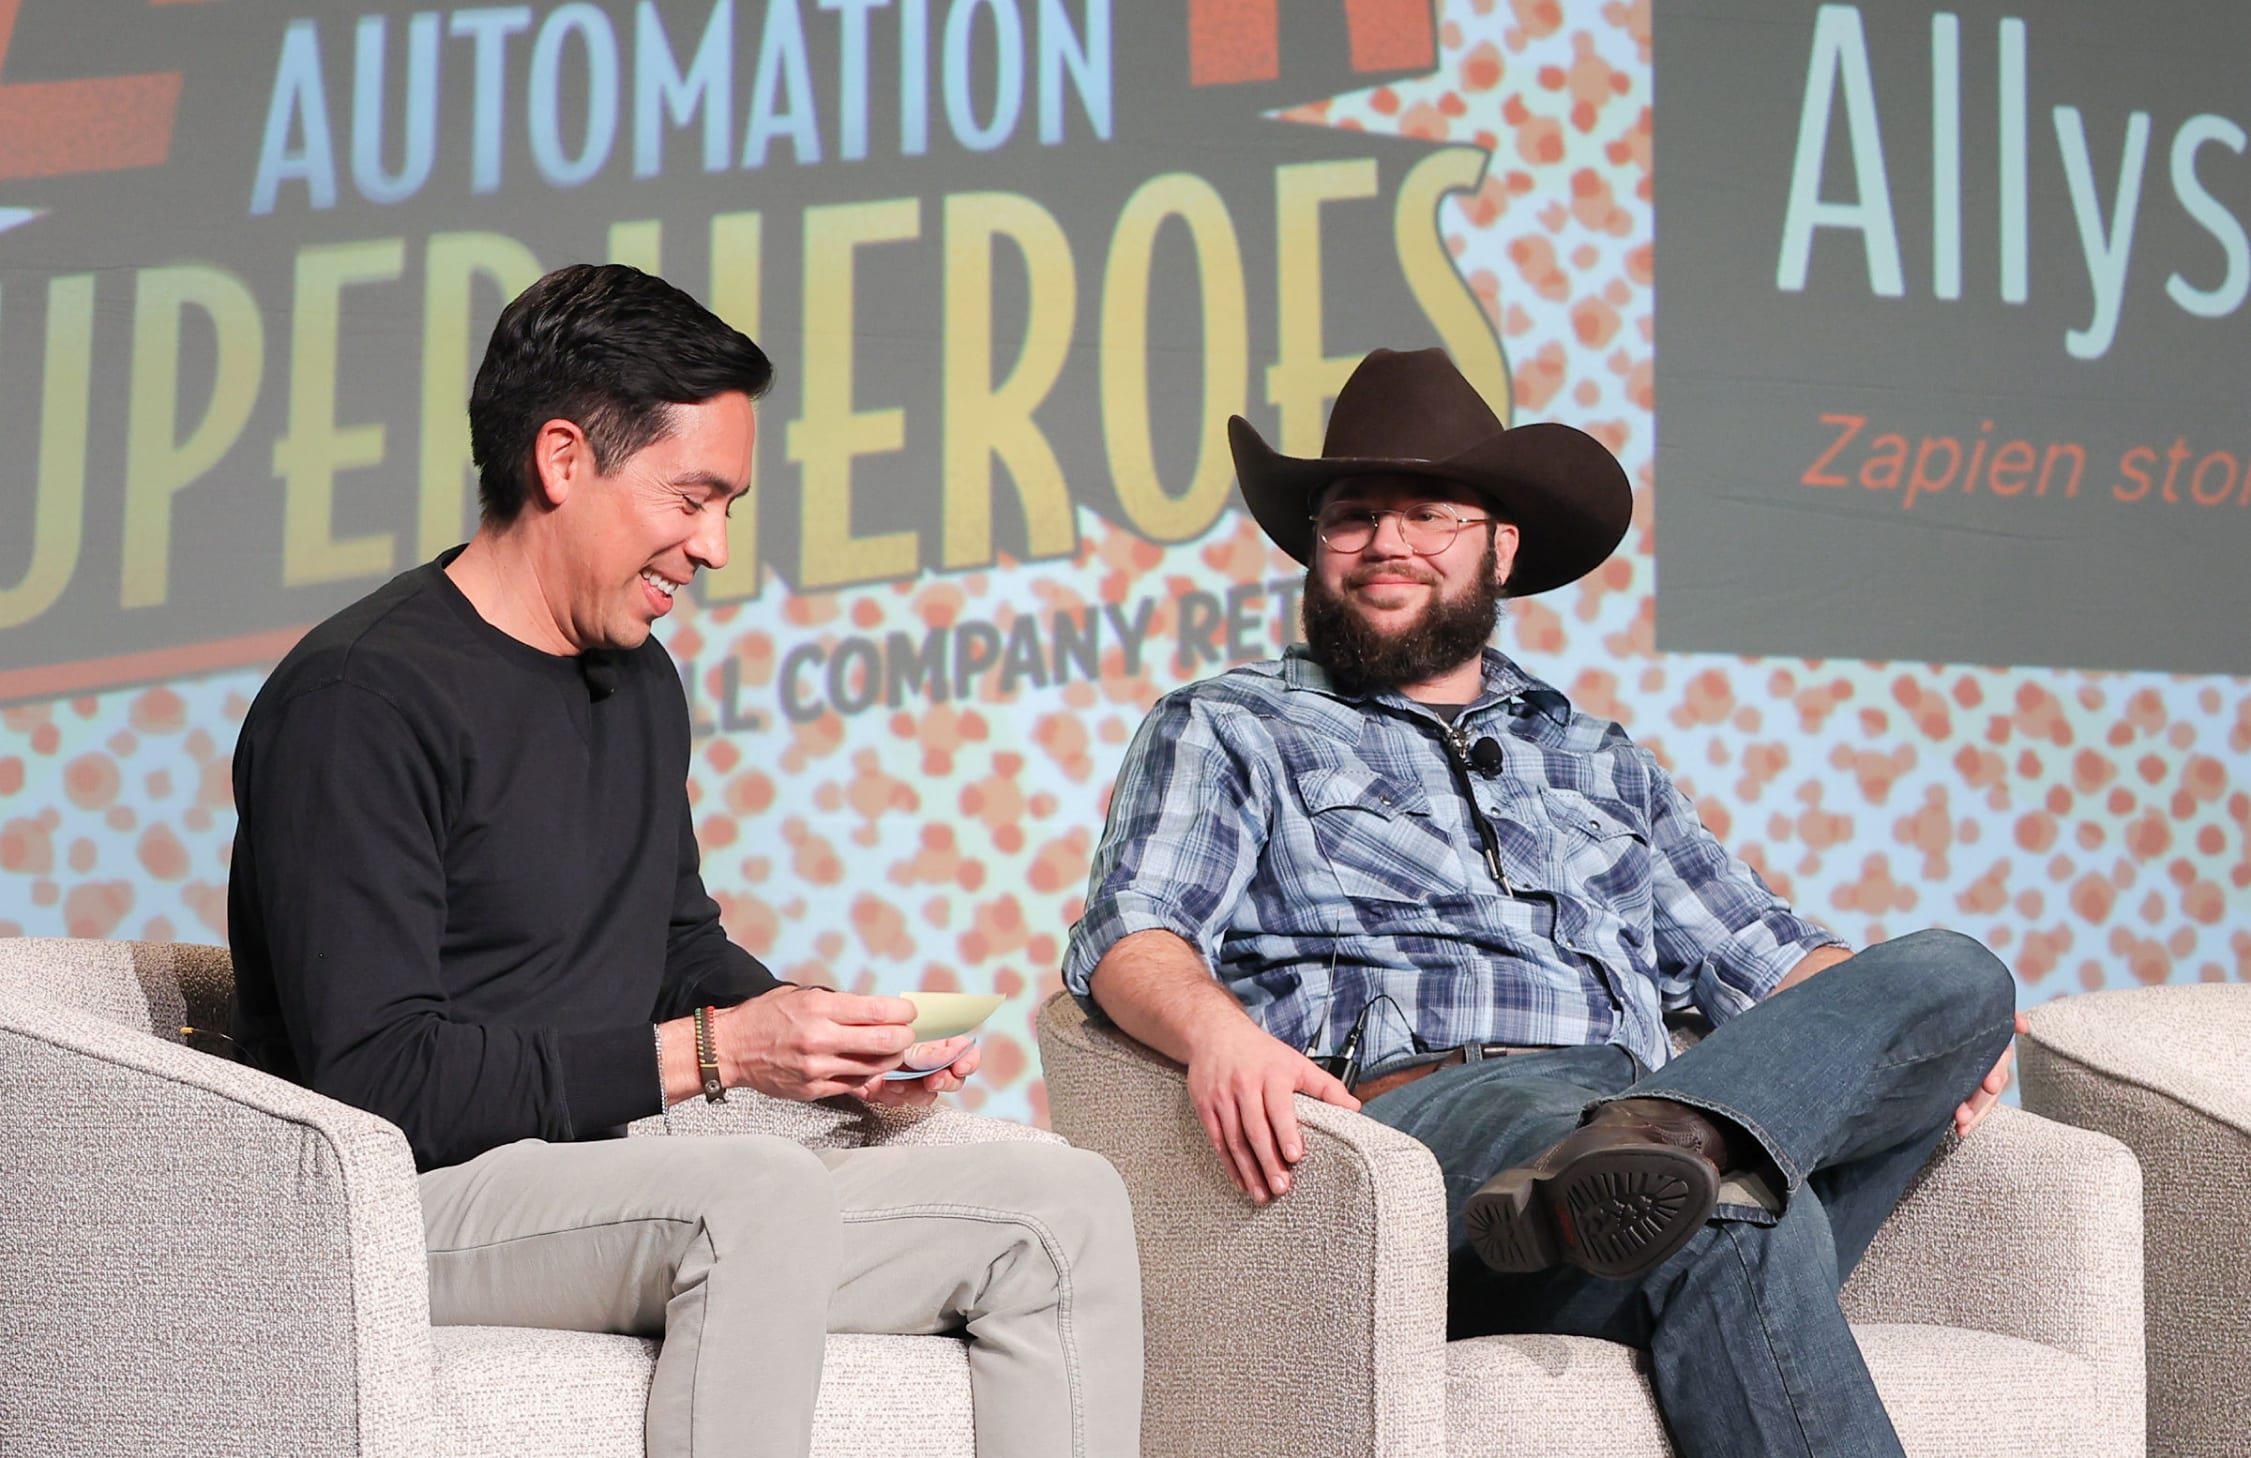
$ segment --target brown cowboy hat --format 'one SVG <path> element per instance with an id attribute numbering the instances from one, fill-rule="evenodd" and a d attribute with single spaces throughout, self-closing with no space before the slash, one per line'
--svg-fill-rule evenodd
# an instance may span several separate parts
<path id="1" fill-rule="evenodd" d="M 1302 564 L 1309 561 L 1316 541 L 1311 516 L 1323 488 L 1350 476 L 1401 475 L 1435 478 L 1466 485 L 1489 501 L 1496 515 L 1519 527 L 1520 541 L 1507 591 L 1520 598 L 1573 582 L 1606 560 L 1623 538 L 1631 518 L 1631 487 L 1625 472 L 1606 447 L 1579 429 L 1552 422 L 1507 428 L 1441 349 L 1408 352 L 1376 349 L 1358 365 L 1335 398 L 1320 458 L 1279 455 L 1243 417 L 1230 417 L 1229 436 L 1242 495 L 1256 521 L 1274 543 Z"/>

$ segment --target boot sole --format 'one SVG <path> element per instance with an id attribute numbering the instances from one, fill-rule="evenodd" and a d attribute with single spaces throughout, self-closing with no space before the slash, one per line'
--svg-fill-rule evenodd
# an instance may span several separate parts
<path id="1" fill-rule="evenodd" d="M 1587 1152 L 1553 1172 L 1521 1167 L 1495 1176 L 1466 1202 L 1464 1217 L 1472 1247 L 1489 1268 L 1505 1273 L 1528 1273 L 1567 1263 L 1599 1277 L 1622 1279 L 1642 1275 L 1675 1254 L 1710 1217 L 1717 1198 L 1720 1177 L 1709 1162 L 1687 1151 L 1661 1146 L 1631 1146 Z"/>

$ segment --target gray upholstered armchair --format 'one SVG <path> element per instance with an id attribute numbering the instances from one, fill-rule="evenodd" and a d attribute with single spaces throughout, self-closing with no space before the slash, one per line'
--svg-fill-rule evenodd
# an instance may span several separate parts
<path id="1" fill-rule="evenodd" d="M 2246 1260 L 2246 1218 L 2251 1212 L 2251 986 L 2192 984 L 2115 990 L 2058 999 L 2032 1010 L 2023 1054 L 2024 1104 L 2046 1116 L 2121 1139 L 2137 1154 L 2145 1173 L 2149 1452 L 2157 1458 L 2231 1458 L 2251 1449 L 2251 1386 L 2243 1378 L 2251 1348 L 2251 1260 Z"/>
<path id="2" fill-rule="evenodd" d="M 655 1343 L 634 1338 L 499 1328 L 431 1328 L 416 1176 L 403 1134 L 381 1119 L 180 1043 L 182 1024 L 224 1029 L 232 975 L 224 948 L 0 938 L 0 1455 L 416 1458 L 460 1454 L 641 1458 L 642 1414 Z M 830 1339 L 816 1419 L 815 1454 L 858 1457 L 904 1452 L 971 1458 L 973 1443 L 965 1343 L 950 1337 L 838 1336 Z M 924 1116 L 788 1104 L 739 1092 L 725 1106 L 683 1105 L 673 1119 L 680 1132 L 766 1132 L 824 1146 L 1054 1137 L 942 1107 Z M 653 1117 L 632 1132 L 660 1132 Z"/>
<path id="3" fill-rule="evenodd" d="M 1309 1152 L 1286 1199 L 1255 1208 L 1223 1176 L 1188 1102 L 1180 1070 L 1057 996 L 1042 1009 L 1040 1032 L 1053 1123 L 1076 1144 L 1111 1158 L 1132 1192 L 1141 1247 L 1148 1360 L 1144 1458 L 1320 1454 L 1327 1458 L 1463 1458 L 1467 1455 L 1658 1455 L 1670 1452 L 1633 1350 L 1590 1339 L 1540 1335 L 1445 1341 L 1445 1236 L 1437 1163 L 1419 1143 L 1359 1114 L 1298 1097 Z M 2133 1157 L 2117 1143 L 2004 1107 L 1973 1137 L 1938 1157 L 1879 1237 L 1846 1293 L 1865 1353 L 1911 1455 L 2121 1458 L 2141 1451 L 2143 1402 L 2140 1179 Z"/>

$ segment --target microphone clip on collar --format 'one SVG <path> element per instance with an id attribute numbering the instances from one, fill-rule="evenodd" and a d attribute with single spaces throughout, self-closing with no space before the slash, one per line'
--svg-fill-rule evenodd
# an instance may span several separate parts
<path id="1" fill-rule="evenodd" d="M 1465 769 L 1470 769 L 1488 779 L 1498 776 L 1505 764 L 1505 752 L 1499 740 L 1490 734 L 1482 735 L 1472 743 L 1462 728 L 1450 725 L 1445 728 L 1443 737 L 1451 758 Z"/>

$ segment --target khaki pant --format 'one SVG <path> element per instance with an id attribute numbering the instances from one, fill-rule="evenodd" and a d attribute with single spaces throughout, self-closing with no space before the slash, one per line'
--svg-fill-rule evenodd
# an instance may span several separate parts
<path id="1" fill-rule="evenodd" d="M 967 1334 L 978 1458 L 1123 1458 L 1138 1454 L 1141 1389 L 1140 1281 L 1129 1204 L 1108 1162 L 1084 1151 L 1027 1142 L 817 1152 L 767 1136 L 626 1139 L 570 1144 L 522 1141 L 420 1178 L 436 1325 L 490 1324 L 662 1336 L 645 1422 L 651 1458 L 801 1458 L 807 1453 L 826 1333 Z"/>

